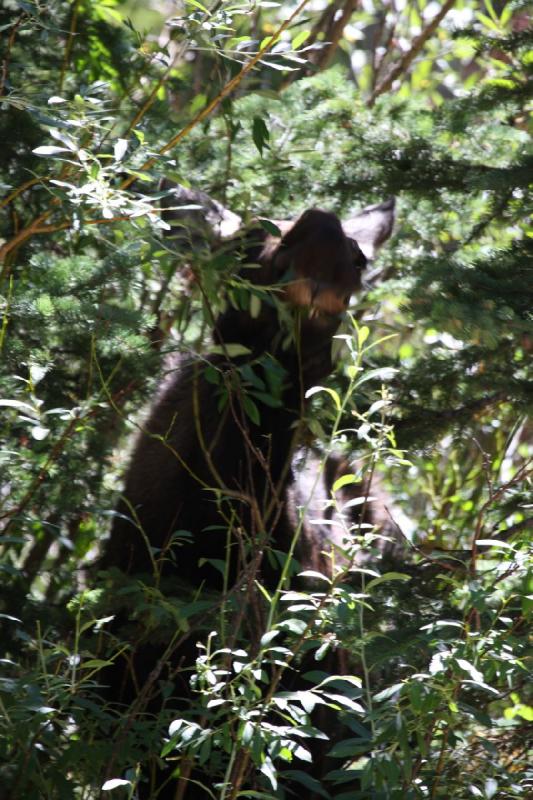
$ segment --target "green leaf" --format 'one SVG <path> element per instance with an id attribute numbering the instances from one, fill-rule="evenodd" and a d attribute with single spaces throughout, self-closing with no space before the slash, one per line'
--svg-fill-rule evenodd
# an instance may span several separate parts
<path id="1" fill-rule="evenodd" d="M 114 156 L 116 161 L 121 161 L 125 154 L 128 148 L 128 140 L 126 139 L 119 138 L 114 145 Z"/>
<path id="2" fill-rule="evenodd" d="M 272 46 L 279 40 L 272 36 L 267 36 L 260 42 L 259 49 L 261 50 L 272 47 Z"/>
<path id="3" fill-rule="evenodd" d="M 281 629 L 289 631 L 298 635 L 303 634 L 306 629 L 307 625 L 304 621 L 299 619 L 294 618 L 290 618 L 282 621 L 279 625 Z"/>
<path id="4" fill-rule="evenodd" d="M 501 541 L 496 539 L 478 539 L 477 542 L 478 545 L 494 547 L 514 550 L 514 546 L 510 543 L 505 541 Z"/>
<path id="5" fill-rule="evenodd" d="M 375 496 L 368 495 L 364 495 L 357 497 L 353 498 L 342 505 L 342 509 L 343 511 L 347 509 L 373 502 L 377 499 Z"/>
<path id="6" fill-rule="evenodd" d="M 491 18 L 480 12 L 476 12 L 475 17 L 481 22 L 489 29 L 493 31 L 499 31 L 499 25 L 491 19 Z"/>
<path id="7" fill-rule="evenodd" d="M 310 35 L 311 31 L 309 30 L 301 30 L 292 40 L 292 46 L 293 50 L 297 50 L 307 40 Z"/>
<path id="8" fill-rule="evenodd" d="M 404 687 L 404 683 L 397 683 L 390 686 L 374 695 L 373 698 L 374 701 L 379 702 L 388 699 L 393 696 Z"/>
<path id="9" fill-rule="evenodd" d="M 307 399 L 318 393 L 322 391 L 327 392 L 333 399 L 337 411 L 341 411 L 341 403 L 340 398 L 337 392 L 329 387 L 315 386 L 308 390 L 305 394 L 305 398 Z"/>
<path id="10" fill-rule="evenodd" d="M 315 688 L 320 688 L 329 684 L 334 683 L 336 684 L 341 683 L 347 683 L 352 686 L 359 688 L 362 686 L 362 679 L 356 676 L 350 675 L 330 675 L 319 682 Z"/>
<path id="11" fill-rule="evenodd" d="M 360 351 L 363 345 L 368 338 L 370 333 L 370 329 L 366 326 L 362 326 L 362 327 L 358 329 L 358 347 Z"/>
<path id="12" fill-rule="evenodd" d="M 258 221 L 261 226 L 266 232 L 275 237 L 280 238 L 282 237 L 282 233 L 276 224 L 270 220 L 263 218 L 259 218 Z"/>
<path id="13" fill-rule="evenodd" d="M 102 791 L 110 791 L 116 788 L 124 786 L 131 786 L 132 782 L 128 780 L 122 779 L 110 779 L 103 784 L 101 788 Z"/>
<path id="14" fill-rule="evenodd" d="M 261 638 L 260 642 L 260 646 L 264 648 L 268 645 L 279 635 L 280 631 L 278 630 L 272 630 L 266 632 Z"/>
<path id="15" fill-rule="evenodd" d="M 335 744 L 332 749 L 328 752 L 328 756 L 339 758 L 353 758 L 353 756 L 359 753 L 362 748 L 368 748 L 369 746 L 370 736 L 368 739 L 360 738 L 349 738 Z"/>
<path id="16" fill-rule="evenodd" d="M 92 659 L 85 662 L 80 665 L 80 666 L 87 669 L 90 668 L 99 668 L 112 665 L 113 661 L 98 659 Z"/>
<path id="17" fill-rule="evenodd" d="M 282 774 L 292 782 L 298 783 L 308 789 L 310 794 L 321 796 L 329 800 L 330 796 L 328 792 L 324 789 L 319 781 L 303 771 L 299 770 L 287 770 Z"/>
<path id="18" fill-rule="evenodd" d="M 507 719 L 514 719 L 517 715 L 529 722 L 533 722 L 533 707 L 531 707 L 521 703 L 519 703 L 513 707 L 509 707 L 504 710 L 504 717 Z"/>
<path id="19" fill-rule="evenodd" d="M 304 710 L 308 713 L 312 713 L 316 705 L 320 702 L 320 698 L 315 694 L 311 691 L 298 691 L 297 694 L 297 698 L 301 705 Z"/>
<path id="20" fill-rule="evenodd" d="M 254 424 L 259 425 L 261 420 L 259 411 L 257 406 L 250 397 L 249 395 L 244 395 L 243 400 L 243 407 L 245 412 L 248 417 Z"/>
<path id="21" fill-rule="evenodd" d="M 252 294 L 250 298 L 250 314 L 253 319 L 257 319 L 261 311 L 261 301 L 260 297 L 256 294 Z"/>
<path id="22" fill-rule="evenodd" d="M 252 137 L 255 145 L 262 157 L 263 154 L 263 148 L 269 148 L 270 133 L 263 118 L 259 116 L 255 116 L 253 119 L 252 128 Z"/>
<path id="23" fill-rule="evenodd" d="M 299 573 L 299 577 L 307 577 L 316 579 L 324 581 L 331 584 L 331 580 L 328 577 L 317 571 L 313 570 L 305 570 Z"/>
<path id="24" fill-rule="evenodd" d="M 30 430 L 30 434 L 35 440 L 40 441 L 44 440 L 50 434 L 50 429 L 39 425 L 34 425 Z"/>
<path id="25" fill-rule="evenodd" d="M 253 394 L 254 398 L 255 398 L 264 404 L 272 408 L 280 408 L 282 404 L 281 399 L 273 397 L 265 392 L 255 392 L 254 390 Z"/>
<path id="26" fill-rule="evenodd" d="M 34 407 L 24 402 L 16 400 L 4 399 L 0 399 L 0 406 L 11 407 L 30 414 L 30 415 L 34 416 L 39 412 Z"/>
<path id="27" fill-rule="evenodd" d="M 322 696 L 337 706 L 351 710 L 357 713 L 364 714 L 366 709 L 359 703 L 346 696 L 327 692 L 323 692 Z"/>
<path id="28" fill-rule="evenodd" d="M 484 683 L 484 676 L 475 666 L 465 659 L 457 658 L 456 661 L 457 664 L 461 669 L 469 674 L 473 681 L 480 683 Z"/>
<path id="29" fill-rule="evenodd" d="M 373 403 L 370 407 L 367 413 L 368 416 L 371 416 L 373 413 L 391 405 L 391 401 L 382 399 L 383 400 L 378 400 Z"/>
<path id="30" fill-rule="evenodd" d="M 358 367 L 354 365 L 350 365 L 346 367 L 346 373 L 347 375 L 350 379 L 351 380 L 355 379 L 358 374 L 363 371 L 361 367 Z"/>
<path id="31" fill-rule="evenodd" d="M 199 9 L 209 16 L 211 16 L 211 14 L 207 8 L 198 0 L 185 0 L 186 4 L 194 7 Z"/>
<path id="32" fill-rule="evenodd" d="M 17 617 L 10 615 L 2 613 L 0 613 L 0 619 L 4 619 L 9 621 L 18 623 L 22 624 L 22 620 Z"/>
<path id="33" fill-rule="evenodd" d="M 259 581 L 255 581 L 255 583 L 257 587 L 265 599 L 268 604 L 272 604 L 272 598 L 268 591 L 267 590 Z"/>
<path id="34" fill-rule="evenodd" d="M 366 586 L 366 590 L 368 591 L 380 584 L 385 582 L 396 581 L 402 581 L 406 582 L 411 580 L 411 576 L 402 573 L 396 572 L 388 572 L 370 581 Z"/>
<path id="35" fill-rule="evenodd" d="M 273 790 L 276 791 L 278 783 L 277 780 L 277 772 L 270 758 L 267 756 L 264 761 L 260 768 L 260 772 L 265 775 L 265 776 L 269 781 Z"/>
<path id="36" fill-rule="evenodd" d="M 376 379 L 386 383 L 392 380 L 392 379 L 399 370 L 391 367 L 384 367 L 382 368 L 372 369 L 367 372 L 356 382 L 355 386 L 358 387 L 367 381 Z"/>
<path id="37" fill-rule="evenodd" d="M 499 21 L 498 17 L 495 11 L 491 0 L 485 0 L 485 6 L 487 9 L 491 17 L 495 22 Z"/>
<path id="38" fill-rule="evenodd" d="M 235 358 L 241 356 L 250 354 L 250 349 L 241 344 L 235 343 L 229 343 L 222 345 L 217 345 L 210 348 L 210 353 L 222 355 L 226 355 L 230 358 Z"/>
<path id="39" fill-rule="evenodd" d="M 360 481 L 355 474 L 346 474 L 337 479 L 334 483 L 332 487 L 332 491 L 333 493 L 337 491 L 347 485 L 355 484 L 356 483 L 360 483 Z"/>
<path id="40" fill-rule="evenodd" d="M 241 735 L 241 740 L 243 745 L 248 745 L 252 738 L 254 731 L 254 727 L 250 721 L 246 721 L 243 727 Z"/>
<path id="41" fill-rule="evenodd" d="M 37 155 L 43 156 L 50 155 L 55 155 L 59 153 L 65 152 L 69 152 L 68 148 L 67 148 L 52 145 L 48 146 L 42 146 L 35 148 L 32 152 Z"/>
<path id="42" fill-rule="evenodd" d="M 512 4 L 507 3 L 504 7 L 502 13 L 500 17 L 500 24 L 502 27 L 506 27 L 513 16 L 513 9 Z"/>

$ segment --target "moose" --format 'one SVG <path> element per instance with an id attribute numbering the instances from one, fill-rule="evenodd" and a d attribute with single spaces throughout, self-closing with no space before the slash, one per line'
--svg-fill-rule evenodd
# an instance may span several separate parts
<path id="1" fill-rule="evenodd" d="M 240 292 L 212 322 L 214 349 L 209 355 L 181 360 L 164 383 L 142 427 L 126 475 L 124 489 L 99 566 L 109 575 L 118 610 L 114 626 L 130 644 L 124 658 L 116 660 L 108 679 L 115 699 L 122 699 L 158 712 L 164 703 L 157 691 L 158 682 L 166 676 L 180 707 L 191 702 L 190 672 L 195 662 L 197 634 L 180 636 L 172 653 L 168 649 L 168 628 L 143 627 L 142 614 L 119 606 L 121 579 L 137 578 L 172 598 L 188 591 L 206 599 L 233 593 L 247 603 L 258 582 L 270 593 L 276 591 L 295 531 L 294 513 L 290 506 L 299 479 L 292 466 L 306 407 L 306 391 L 326 379 L 332 369 L 331 343 L 353 294 L 360 288 L 363 272 L 374 252 L 390 235 L 394 219 L 394 200 L 376 205 L 342 223 L 334 213 L 314 208 L 306 211 L 293 223 L 277 223 L 280 236 L 256 223 L 247 229 L 240 228 L 240 219 L 203 193 L 169 185 L 162 216 L 173 224 L 176 246 L 209 238 L 211 248 L 225 248 L 231 255 Z M 158 798 L 175 797 L 175 782 L 156 779 Z M 196 780 L 186 785 L 185 798 L 207 798 Z M 294 556 L 305 566 L 304 548 Z"/>

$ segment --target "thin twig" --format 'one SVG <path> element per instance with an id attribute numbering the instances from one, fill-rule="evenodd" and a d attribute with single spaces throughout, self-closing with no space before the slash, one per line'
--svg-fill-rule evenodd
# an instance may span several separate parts
<path id="1" fill-rule="evenodd" d="M 372 107 L 375 103 L 376 99 L 382 94 L 390 90 L 395 80 L 408 70 L 411 64 L 414 59 L 437 28 L 440 23 L 455 4 L 455 0 L 448 0 L 443 5 L 439 12 L 413 42 L 411 48 L 405 53 L 397 64 L 374 90 L 367 103 L 368 107 Z"/>
<path id="2" fill-rule="evenodd" d="M 27 189 L 37 184 L 41 184 L 49 181 L 50 179 L 46 177 L 35 177 L 25 182 L 15 189 L 3 199 L 0 203 L 0 208 L 4 207 L 8 205 L 21 194 Z"/>
<path id="3" fill-rule="evenodd" d="M 0 76 L 0 96 L 4 96 L 5 92 L 5 86 L 7 79 L 11 54 L 18 29 L 22 23 L 23 19 L 27 16 L 24 11 L 19 17 L 12 26 L 8 40 L 4 58 L 3 58 Z"/>
<path id="4" fill-rule="evenodd" d="M 74 39 L 77 34 L 76 32 L 79 8 L 79 0 L 74 0 L 71 9 L 70 26 L 63 59 L 59 81 L 59 91 L 62 91 L 67 69 L 69 64 Z"/>
<path id="5" fill-rule="evenodd" d="M 314 73 L 327 67 L 337 49 L 345 28 L 358 4 L 359 0 L 347 0 L 343 9 L 342 2 L 337 0 L 325 8 L 320 18 L 313 27 L 311 33 L 305 42 L 307 49 L 317 42 L 319 35 L 323 34 L 324 40 L 324 47 L 319 47 L 310 54 L 307 65 L 290 73 L 283 83 L 282 88 L 284 89 L 307 75 Z"/>
<path id="6" fill-rule="evenodd" d="M 172 70 L 173 70 L 178 59 L 181 58 L 185 51 L 185 46 L 182 46 L 176 53 L 168 66 L 154 86 L 149 96 L 130 122 L 125 133 L 125 137 L 130 134 L 151 107 L 157 98 L 158 93 L 161 87 L 167 82 Z"/>
<path id="7" fill-rule="evenodd" d="M 514 485 L 526 478 L 532 471 L 531 464 L 531 460 L 525 463 L 516 473 L 511 479 L 497 489 L 492 491 L 491 495 L 481 508 L 479 512 L 474 533 L 472 538 L 471 549 L 471 564 L 470 568 L 472 576 L 476 574 L 477 568 L 478 539 L 482 537 L 486 513 L 494 503 Z"/>
<path id="8" fill-rule="evenodd" d="M 47 210 L 32 221 L 28 227 L 20 231 L 8 242 L 4 246 L 0 248 L 0 262 L 5 261 L 6 257 L 21 244 L 38 232 L 42 223 L 48 219 L 52 212 L 52 210 Z M 5 277 L 7 265 L 6 262 L 4 269 L 0 275 L 0 282 Z"/>
<path id="9" fill-rule="evenodd" d="M 60 437 L 55 444 L 46 461 L 33 481 L 23 498 L 15 509 L 1 516 L 0 519 L 8 517 L 8 521 L 3 529 L 0 533 L 7 533 L 15 518 L 24 511 L 31 501 L 36 491 L 46 478 L 50 466 L 55 463 L 63 451 L 64 446 L 80 421 L 79 417 L 73 417 Z"/>
<path id="10" fill-rule="evenodd" d="M 398 19 L 393 21 L 385 39 L 382 44 L 382 54 L 379 60 L 374 59 L 374 70 L 372 78 L 372 91 L 374 91 L 380 77 L 385 64 L 387 54 L 391 52 L 396 31 Z M 384 22 L 384 28 L 385 26 L 385 20 Z"/>
<path id="11" fill-rule="evenodd" d="M 327 46 L 318 51 L 316 57 L 312 59 L 314 66 L 320 70 L 325 69 L 329 64 L 335 53 L 342 37 L 345 28 L 358 5 L 359 0 L 346 0 L 344 7 L 337 19 L 337 14 L 333 15 L 328 31 L 326 33 L 326 40 Z"/>

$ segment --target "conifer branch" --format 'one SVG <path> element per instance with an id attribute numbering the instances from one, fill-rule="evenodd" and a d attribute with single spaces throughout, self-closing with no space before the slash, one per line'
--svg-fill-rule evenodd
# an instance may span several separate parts
<path id="1" fill-rule="evenodd" d="M 285 20 L 252 58 L 243 67 L 238 74 L 227 83 L 210 103 L 203 109 L 180 131 L 173 137 L 159 150 L 158 155 L 163 155 L 172 149 L 217 108 L 227 96 L 235 90 L 249 73 L 278 40 L 281 35 L 291 24 L 303 10 L 310 0 L 301 0 L 294 12 Z M 5 243 L 0 249 L 0 262 L 4 261 L 8 254 L 36 234 L 68 229 L 72 224 L 70 220 L 48 229 L 41 226 L 42 222 L 51 215 L 51 211 L 47 211 L 23 229 L 10 241 Z M 154 166 L 158 160 L 157 156 L 146 161 L 139 169 L 145 171 Z M 137 180 L 136 176 L 130 176 L 121 185 L 122 191 L 128 188 Z"/>
<path id="2" fill-rule="evenodd" d="M 294 12 L 285 20 L 251 59 L 242 68 L 220 91 L 214 99 L 203 109 L 180 131 L 173 137 L 157 152 L 162 156 L 171 150 L 218 107 L 226 97 L 230 95 L 240 84 L 247 75 L 273 46 L 278 40 L 281 35 L 299 15 L 310 0 L 301 0 Z M 157 163 L 158 158 L 154 157 L 144 163 L 140 169 L 144 171 L 149 169 Z M 131 176 L 121 185 L 122 190 L 128 187 L 136 180 L 136 176 Z"/>

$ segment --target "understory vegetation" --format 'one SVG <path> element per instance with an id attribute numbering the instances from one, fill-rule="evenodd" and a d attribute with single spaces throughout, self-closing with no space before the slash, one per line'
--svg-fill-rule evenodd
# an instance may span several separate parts
<path id="1" fill-rule="evenodd" d="M 0 65 L 0 356 L 0 800 L 131 798 L 153 778 L 144 768 L 148 755 L 172 766 L 180 800 L 193 765 L 214 777 L 208 792 L 215 799 L 308 797 L 373 800 L 526 798 L 532 790 L 526 732 L 533 717 L 527 655 L 531 607 L 531 448 L 527 414 L 533 394 L 531 374 L 533 286 L 530 178 L 531 30 L 525 2 L 416 2 L 250 3 L 244 0 L 124 3 L 113 0 L 0 1 L 0 30 L 5 46 Z M 170 655 L 188 637 L 199 643 L 196 669 L 190 680 L 197 701 L 190 713 L 174 714 L 171 701 L 156 713 L 144 705 L 142 686 L 132 707 L 118 705 L 105 693 L 106 667 L 132 644 L 109 627 L 118 601 L 98 567 L 135 437 L 158 386 L 181 356 L 212 353 L 211 322 L 227 303 L 251 309 L 258 298 L 204 230 L 173 239 L 159 209 L 162 178 L 205 192 L 248 222 L 259 217 L 267 227 L 318 206 L 345 219 L 365 206 L 396 197 L 395 233 L 371 263 L 334 342 L 334 373 L 310 394 L 298 459 L 314 458 L 320 473 L 333 453 L 348 466 L 333 484 L 329 509 L 348 509 L 343 490 L 362 480 L 367 488 L 358 503 L 384 508 L 384 525 L 347 524 L 345 552 L 331 554 L 331 576 L 308 570 L 303 579 L 283 580 L 273 595 L 258 585 L 206 599 L 192 580 L 166 593 L 125 577 L 119 600 Z M 279 374 L 273 359 L 268 386 L 243 370 L 241 386 L 252 422 L 274 401 Z M 309 773 L 316 741 L 330 736 L 332 768 L 321 782 Z M 305 676 L 307 688 L 287 689 L 286 675 Z M 160 681 L 160 697 L 170 700 L 174 686 Z M 288 558 L 283 578 L 297 570 Z"/>

